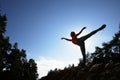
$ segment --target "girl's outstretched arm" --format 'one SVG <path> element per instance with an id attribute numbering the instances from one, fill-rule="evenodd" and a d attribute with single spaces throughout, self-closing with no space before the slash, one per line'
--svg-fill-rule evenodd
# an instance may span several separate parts
<path id="1" fill-rule="evenodd" d="M 68 39 L 63 37 L 60 39 L 64 40 L 63 39 L 68 41 L 72 41 L 72 39 Z"/>
<path id="2" fill-rule="evenodd" d="M 76 34 L 76 36 L 80 35 L 85 28 L 86 30 L 86 27 L 83 27 L 80 32 Z"/>

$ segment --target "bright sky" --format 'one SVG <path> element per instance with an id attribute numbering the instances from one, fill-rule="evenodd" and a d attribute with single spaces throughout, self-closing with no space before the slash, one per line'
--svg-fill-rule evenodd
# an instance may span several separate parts
<path id="1" fill-rule="evenodd" d="M 3 15 L 5 13 L 7 16 L 8 21 L 7 26 L 7 30 L 6 35 L 10 37 L 10 42 L 15 43 L 13 42 L 18 42 L 19 46 L 19 48 L 25 49 L 27 54 L 27 58 L 33 58 L 37 62 L 38 66 L 39 77 L 41 77 L 47 74 L 47 73 L 50 69 L 59 68 L 63 68 L 69 64 L 73 64 L 73 62 L 76 66 L 79 61 L 79 58 L 83 58 L 82 57 L 79 47 L 69 42 L 62 40 L 61 41 L 61 37 L 65 37 L 70 38 L 70 32 L 72 31 L 79 32 L 82 27 L 86 26 L 87 28 L 79 37 L 84 35 L 98 28 L 103 24 L 107 24 L 107 27 L 103 30 L 99 32 L 86 41 L 86 52 L 94 52 L 95 46 L 101 46 L 102 42 L 107 42 L 112 39 L 112 37 L 118 30 L 118 26 L 120 22 L 120 0 L 0 0 L 1 11 Z"/>

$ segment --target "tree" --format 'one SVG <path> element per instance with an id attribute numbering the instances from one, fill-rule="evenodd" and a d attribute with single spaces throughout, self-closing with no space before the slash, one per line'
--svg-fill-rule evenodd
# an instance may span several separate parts
<path id="1" fill-rule="evenodd" d="M 0 14 L 0 75 L 3 76 L 5 75 L 3 75 L 5 71 L 8 71 L 7 66 L 8 68 L 8 64 L 9 65 L 7 61 L 8 57 L 8 54 L 11 48 L 11 44 L 9 42 L 9 37 L 4 37 L 4 34 L 6 30 L 6 20 L 7 20 L 5 15 L 1 16 Z"/>
<path id="2" fill-rule="evenodd" d="M 105 63 L 116 62 L 120 62 L 120 24 L 119 26 L 119 30 L 114 36 L 112 40 L 106 43 L 103 43 L 103 47 L 102 48 L 98 47 L 96 47 L 96 49 L 94 53 L 93 52 L 91 57 L 93 58 L 93 62 L 96 63 L 100 63 L 101 62 Z"/>
<path id="3" fill-rule="evenodd" d="M 9 41 L 9 37 L 5 37 L 4 33 L 6 32 L 6 24 L 7 22 L 6 15 L 1 16 L 0 14 L 0 79 L 3 80 L 36 80 L 38 78 L 37 69 L 37 65 L 33 59 L 27 60 L 26 57 L 26 51 L 23 49 L 20 50 L 18 47 L 18 43 L 15 43 L 13 46 Z"/>

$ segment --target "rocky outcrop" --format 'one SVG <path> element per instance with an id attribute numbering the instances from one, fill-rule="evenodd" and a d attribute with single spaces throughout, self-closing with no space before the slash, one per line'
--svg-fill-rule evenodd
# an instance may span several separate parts
<path id="1" fill-rule="evenodd" d="M 106 64 L 101 63 L 97 64 L 89 64 L 83 67 L 79 66 L 75 67 L 67 68 L 63 70 L 55 71 L 51 71 L 53 72 L 48 73 L 48 75 L 40 79 L 41 80 L 120 80 L 120 63 L 108 63 Z"/>

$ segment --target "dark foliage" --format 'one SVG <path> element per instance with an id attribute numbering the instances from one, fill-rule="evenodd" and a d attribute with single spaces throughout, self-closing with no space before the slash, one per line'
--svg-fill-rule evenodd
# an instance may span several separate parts
<path id="1" fill-rule="evenodd" d="M 26 51 L 22 49 L 23 50 L 18 49 L 18 45 L 16 42 L 13 46 L 9 41 L 9 37 L 5 37 L 4 32 L 5 34 L 6 28 L 6 26 L 7 20 L 5 15 L 1 16 L 0 14 L 0 80 L 36 80 L 38 77 L 37 70 L 37 66 L 34 60 L 33 59 L 27 60 L 26 57 Z"/>
<path id="2" fill-rule="evenodd" d="M 87 57 L 87 62 L 85 66 L 81 65 L 83 64 L 83 62 L 81 59 L 80 62 L 76 68 L 73 64 L 73 66 L 69 66 L 68 68 L 64 68 L 64 70 L 57 70 L 57 69 L 49 71 L 47 76 L 41 78 L 40 80 L 119 80 L 120 78 L 120 28 L 119 30 L 114 36 L 112 40 L 106 43 L 103 43 L 103 47 L 102 48 L 98 47 L 97 46 L 95 52 L 90 54 L 88 52 Z"/>
<path id="3" fill-rule="evenodd" d="M 96 47 L 96 50 L 93 54 L 92 52 L 92 56 L 91 56 L 93 59 L 93 63 L 98 63 L 102 62 L 103 63 L 111 63 L 112 62 L 113 63 L 120 62 L 120 28 L 119 26 L 119 31 L 115 34 L 112 40 L 106 43 L 103 43 L 103 47 L 102 48 L 98 47 Z"/>

